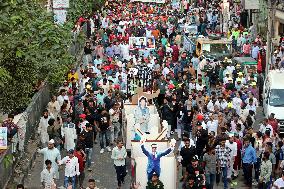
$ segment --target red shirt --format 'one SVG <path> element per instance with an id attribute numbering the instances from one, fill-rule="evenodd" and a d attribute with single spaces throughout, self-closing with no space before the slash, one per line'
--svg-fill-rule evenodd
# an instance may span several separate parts
<path id="1" fill-rule="evenodd" d="M 80 152 L 74 151 L 74 156 L 78 158 L 79 168 L 79 172 L 82 173 L 84 171 L 85 167 L 84 157 L 83 154 L 78 153 Z"/>
<path id="2" fill-rule="evenodd" d="M 272 126 L 274 134 L 275 133 L 277 133 L 278 129 L 278 121 L 275 119 L 268 119 L 268 124 Z"/>

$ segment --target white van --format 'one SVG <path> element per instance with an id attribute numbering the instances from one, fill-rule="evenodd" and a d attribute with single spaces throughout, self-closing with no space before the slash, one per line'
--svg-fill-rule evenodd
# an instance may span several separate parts
<path id="1" fill-rule="evenodd" d="M 284 71 L 276 70 L 270 70 L 265 80 L 263 88 L 263 104 L 264 114 L 267 119 L 271 113 L 275 113 L 275 118 L 278 119 L 279 123 L 279 129 L 280 133 L 284 133 Z"/>

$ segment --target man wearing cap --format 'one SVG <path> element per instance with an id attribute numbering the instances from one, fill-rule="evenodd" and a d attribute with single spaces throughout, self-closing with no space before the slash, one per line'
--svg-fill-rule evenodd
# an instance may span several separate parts
<path id="1" fill-rule="evenodd" d="M 142 151 L 148 158 L 147 173 L 148 177 L 148 181 L 151 180 L 153 173 L 155 172 L 158 176 L 159 178 L 161 170 L 160 165 L 160 161 L 161 157 L 165 156 L 171 153 L 174 149 L 174 143 L 171 143 L 171 147 L 166 150 L 162 152 L 157 152 L 157 144 L 152 144 L 151 147 L 152 148 L 151 152 L 147 150 L 146 149 L 144 145 L 145 141 L 143 139 L 139 142 L 141 142 L 141 147 Z"/>
<path id="2" fill-rule="evenodd" d="M 191 159 L 190 163 L 187 165 L 186 170 L 186 175 L 185 173 L 184 178 L 186 178 L 186 176 L 191 175 L 195 175 L 195 180 L 197 180 L 197 178 L 199 175 L 203 175 L 204 177 L 204 169 L 200 163 L 199 164 L 199 160 L 198 155 L 194 155 Z"/>
<path id="3" fill-rule="evenodd" d="M 84 130 L 86 129 L 86 124 L 89 123 L 86 119 L 86 114 L 81 114 L 79 115 L 80 121 L 79 126 L 80 132 L 78 133 L 80 133 Z"/>
<path id="4" fill-rule="evenodd" d="M 203 154 L 203 151 L 205 147 L 208 143 L 208 131 L 204 129 L 201 122 L 199 120 L 196 124 L 197 129 L 196 132 L 196 149 L 198 157 L 200 157 L 201 158 Z"/>
<path id="5" fill-rule="evenodd" d="M 243 85 L 240 78 L 237 78 L 235 82 L 235 88 L 237 91 L 241 91 L 243 86 Z"/>
<path id="6" fill-rule="evenodd" d="M 52 138 L 48 143 L 48 147 L 41 149 L 38 150 L 38 153 L 40 153 L 44 155 L 44 161 L 43 161 L 44 163 L 47 159 L 51 161 L 52 163 L 52 168 L 53 168 L 56 175 L 56 179 L 59 179 L 59 174 L 57 162 L 58 161 L 62 158 L 61 157 L 59 150 L 56 148 L 54 146 L 55 141 Z M 44 167 L 45 169 L 45 164 L 43 165 Z"/>
<path id="7" fill-rule="evenodd" d="M 154 172 L 152 175 L 151 180 L 149 180 L 147 184 L 146 189 L 164 189 L 164 185 L 159 179 L 159 178 L 158 174 Z"/>
<path id="8" fill-rule="evenodd" d="M 74 150 L 69 150 L 67 154 L 69 154 L 61 160 L 57 161 L 58 165 L 66 164 L 65 169 L 64 186 L 66 189 L 71 179 L 72 184 L 72 188 L 75 189 L 76 183 L 76 176 L 79 176 L 80 174 L 79 169 L 79 165 L 78 158 L 74 156 Z"/>
<path id="9" fill-rule="evenodd" d="M 223 83 L 226 84 L 229 82 L 229 80 L 231 77 L 230 77 L 230 73 L 228 71 L 225 70 L 224 72 L 225 72 L 225 77 L 223 78 Z M 225 71 L 226 71 L 226 72 Z"/>

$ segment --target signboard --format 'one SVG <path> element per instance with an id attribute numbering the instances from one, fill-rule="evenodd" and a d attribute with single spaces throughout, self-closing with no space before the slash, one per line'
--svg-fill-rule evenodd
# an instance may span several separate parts
<path id="1" fill-rule="evenodd" d="M 69 0 L 53 0 L 53 8 L 69 8 Z"/>
<path id="2" fill-rule="evenodd" d="M 55 9 L 53 10 L 54 14 L 54 21 L 55 23 L 63 25 L 66 21 L 67 13 L 68 12 L 64 9 Z"/>
<path id="3" fill-rule="evenodd" d="M 251 9 L 259 9 L 260 6 L 259 1 L 260 0 L 245 0 L 245 6 L 244 6 L 246 10 Z"/>
<path id="4" fill-rule="evenodd" d="M 155 49 L 155 38 L 153 37 L 129 37 L 129 49 L 132 50 L 151 49 Z"/>
<path id="5" fill-rule="evenodd" d="M 165 3 L 165 0 L 132 0 L 132 2 L 139 2 L 152 3 Z"/>
<path id="6" fill-rule="evenodd" d="M 8 144 L 7 137 L 7 127 L 0 127 L 0 149 L 7 149 L 7 145 L 8 147 L 7 142 Z"/>

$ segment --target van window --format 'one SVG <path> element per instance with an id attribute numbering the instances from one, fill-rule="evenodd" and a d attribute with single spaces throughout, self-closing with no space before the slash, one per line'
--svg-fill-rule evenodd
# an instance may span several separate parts
<path id="1" fill-rule="evenodd" d="M 270 90 L 269 99 L 269 105 L 273 106 L 284 107 L 284 89 L 272 89 Z"/>

